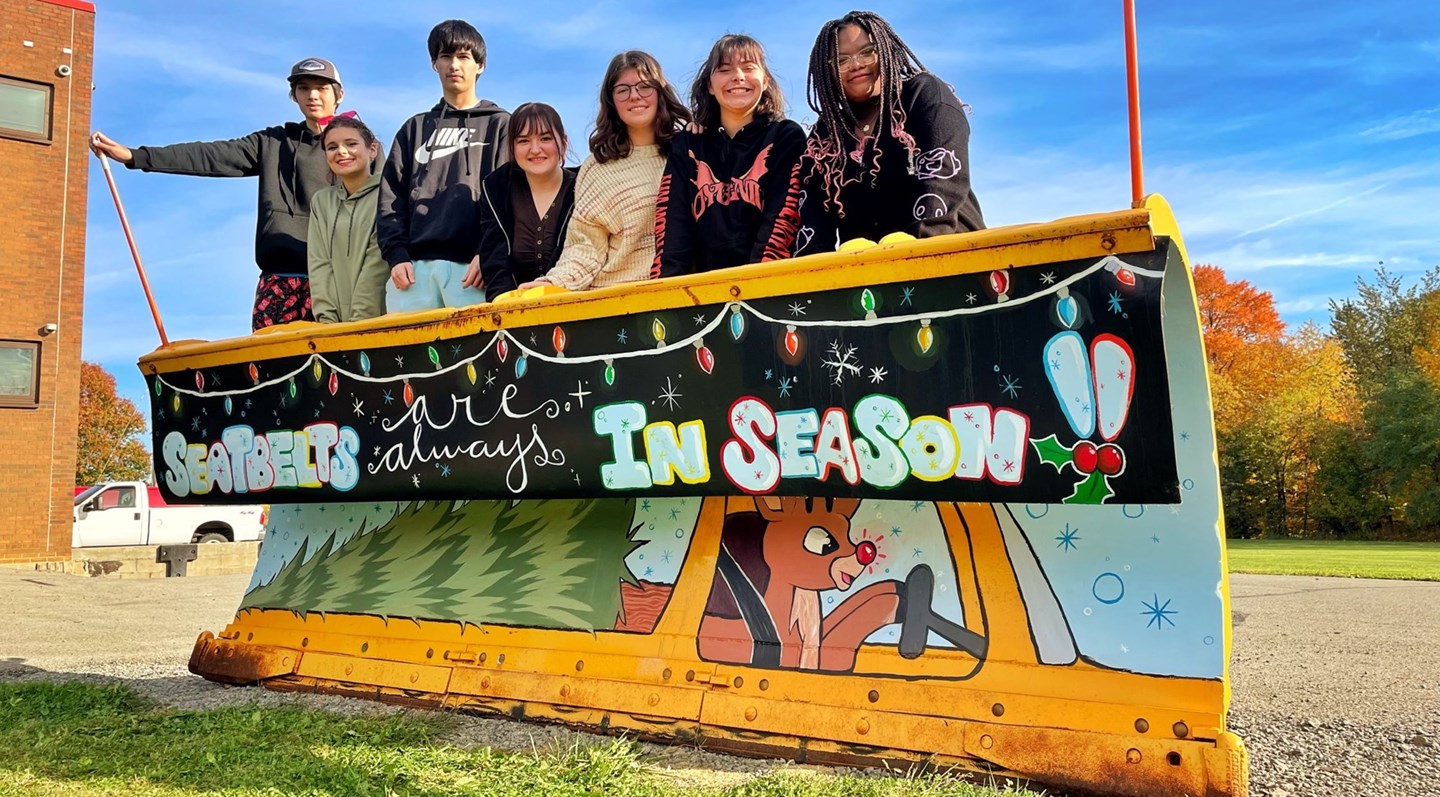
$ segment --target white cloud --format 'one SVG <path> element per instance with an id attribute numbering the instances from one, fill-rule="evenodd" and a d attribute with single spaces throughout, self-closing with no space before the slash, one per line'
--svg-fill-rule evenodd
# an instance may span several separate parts
<path id="1" fill-rule="evenodd" d="M 1396 141 L 1432 133 L 1440 133 L 1440 105 L 1433 108 L 1418 110 L 1406 115 L 1392 119 L 1362 131 L 1361 135 L 1384 141 Z"/>

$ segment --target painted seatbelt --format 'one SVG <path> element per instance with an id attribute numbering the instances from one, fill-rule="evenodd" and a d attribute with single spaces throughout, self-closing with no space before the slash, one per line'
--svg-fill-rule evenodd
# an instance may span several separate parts
<path id="1" fill-rule="evenodd" d="M 780 666 L 780 641 L 774 621 L 757 589 L 722 543 L 717 563 L 717 570 L 728 586 L 753 641 L 751 665 L 774 668 Z"/>

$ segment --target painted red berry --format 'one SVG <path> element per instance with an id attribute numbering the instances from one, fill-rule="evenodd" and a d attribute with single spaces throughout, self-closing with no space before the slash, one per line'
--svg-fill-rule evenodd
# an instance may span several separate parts
<path id="1" fill-rule="evenodd" d="M 857 545 L 856 552 L 856 558 L 862 566 L 871 564 L 876 559 L 877 553 L 876 545 L 869 541 L 862 541 Z"/>
<path id="2" fill-rule="evenodd" d="M 1075 445 L 1072 451 L 1072 462 L 1077 471 L 1083 474 L 1093 473 L 1097 466 L 1097 447 L 1089 441 L 1082 440 Z"/>
<path id="3" fill-rule="evenodd" d="M 1114 444 L 1105 444 L 1098 449 L 1097 468 L 1102 474 L 1115 476 L 1123 470 L 1125 462 L 1122 449 Z"/>

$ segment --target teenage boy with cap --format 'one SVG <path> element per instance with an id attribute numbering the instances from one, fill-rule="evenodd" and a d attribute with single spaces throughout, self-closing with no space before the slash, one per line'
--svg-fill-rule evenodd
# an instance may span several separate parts
<path id="1" fill-rule="evenodd" d="M 386 307 L 391 313 L 476 304 L 486 301 L 479 284 L 465 284 L 466 273 L 472 261 L 478 262 L 479 227 L 477 221 L 481 184 L 494 168 L 509 161 L 508 112 L 476 94 L 475 84 L 486 66 L 486 45 L 480 33 L 464 20 L 447 20 L 433 27 L 426 43 L 433 70 L 438 74 L 444 98 L 428 111 L 414 116 L 399 129 L 383 171 L 377 219 L 378 242 L 392 275 L 386 290 Z"/>
<path id="2" fill-rule="evenodd" d="M 255 257 L 261 273 L 252 314 L 252 330 L 297 320 L 312 320 L 306 248 L 311 196 L 333 182 L 319 136 L 344 94 L 339 73 L 332 62 L 319 58 L 307 58 L 293 65 L 289 76 L 290 96 L 305 117 L 303 123 L 291 122 L 259 130 L 241 138 L 130 149 L 99 132 L 92 134 L 91 148 L 133 169 L 152 172 L 213 177 L 259 177 Z"/>

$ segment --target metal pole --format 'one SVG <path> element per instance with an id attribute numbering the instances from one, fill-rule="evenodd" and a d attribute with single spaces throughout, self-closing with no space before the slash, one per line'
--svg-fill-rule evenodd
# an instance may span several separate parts
<path id="1" fill-rule="evenodd" d="M 1137 39 L 1134 0 L 1123 0 L 1124 13 L 1129 125 L 1130 164 L 1132 189 L 1132 206 L 1137 208 L 1143 206 L 1144 194 L 1143 161 L 1142 163 Z"/>
<path id="2" fill-rule="evenodd" d="M 169 341 L 143 265 L 109 165 L 109 159 L 102 153 L 96 152 L 97 157 L 100 161 L 133 259 L 136 266 L 139 279 L 153 317 L 162 346 L 169 346 Z"/>

